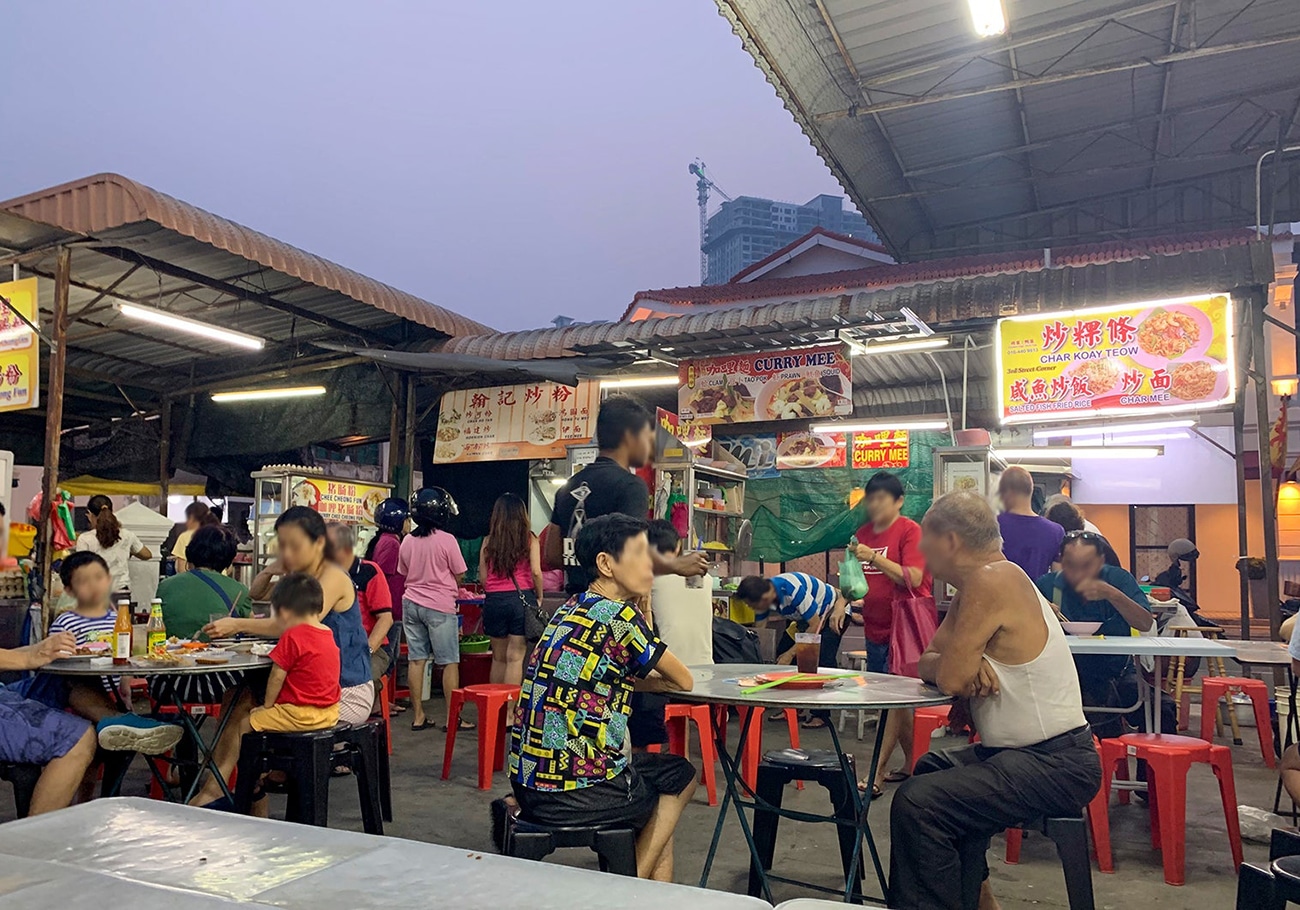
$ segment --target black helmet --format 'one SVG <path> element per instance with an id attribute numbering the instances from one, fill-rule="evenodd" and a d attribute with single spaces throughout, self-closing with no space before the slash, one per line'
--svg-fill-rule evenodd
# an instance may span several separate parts
<path id="1" fill-rule="evenodd" d="M 460 513 L 454 498 L 444 489 L 439 487 L 426 487 L 417 491 L 411 498 L 411 516 L 418 525 L 439 529 L 445 528 L 451 519 Z"/>
<path id="2" fill-rule="evenodd" d="M 400 533 L 403 529 L 409 514 L 408 504 L 402 499 L 391 497 L 379 502 L 374 511 L 374 517 L 375 523 L 380 531 Z"/>

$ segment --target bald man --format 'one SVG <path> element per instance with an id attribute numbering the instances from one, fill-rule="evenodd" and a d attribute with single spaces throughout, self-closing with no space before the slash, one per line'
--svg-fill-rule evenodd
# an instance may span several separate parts
<path id="1" fill-rule="evenodd" d="M 1016 564 L 1032 579 L 1036 579 L 1050 570 L 1059 553 L 1064 531 L 1060 525 L 1036 514 L 1031 505 L 1035 485 L 1031 474 L 1021 466 L 1010 466 L 1001 475 L 998 491 L 1004 510 L 997 518 L 1003 543 L 1002 551 L 1008 560 Z"/>
<path id="2" fill-rule="evenodd" d="M 1079 685 L 1063 631 L 1051 607 L 1020 568 L 1002 557 L 999 525 L 988 503 L 972 493 L 951 493 L 935 501 L 922 523 L 921 551 L 934 575 L 957 587 L 958 593 L 919 665 L 920 677 L 959 699 L 952 714 L 968 717 L 980 737 L 980 744 L 925 755 L 917 763 L 913 777 L 901 785 L 891 805 L 891 849 L 890 906 L 905 910 L 989 910 L 998 906 L 987 886 L 986 852 L 992 834 L 1043 816 L 1078 816 L 1100 787 L 1101 767 L 1083 711 Z"/>

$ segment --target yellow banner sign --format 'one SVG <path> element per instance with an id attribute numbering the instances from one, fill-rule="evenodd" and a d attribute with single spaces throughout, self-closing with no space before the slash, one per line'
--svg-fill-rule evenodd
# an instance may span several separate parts
<path id="1" fill-rule="evenodd" d="M 435 437 L 433 463 L 440 464 L 505 460 L 563 458 L 568 446 L 588 442 L 593 435 L 599 403 L 599 382 L 581 382 L 577 388 L 545 381 L 518 385 L 453 391 L 443 394 Z"/>
<path id="2" fill-rule="evenodd" d="M 29 278 L 0 284 L 0 296 L 8 301 L 8 306 L 0 302 L 0 412 L 35 408 L 39 402 L 39 346 L 37 336 L 19 316 L 24 317 L 34 325 L 38 325 L 38 278 Z"/>
<path id="3" fill-rule="evenodd" d="M 999 321 L 995 343 L 1001 414 L 1003 424 L 1073 420 L 1090 417 L 1132 415 L 1210 408 L 1232 402 L 1235 392 L 1231 300 L 1225 293 L 1063 312 L 1010 317 Z"/>
<path id="4" fill-rule="evenodd" d="M 314 477 L 299 479 L 292 487 L 293 505 L 304 505 L 317 511 L 327 521 L 374 524 L 374 512 L 379 503 L 391 495 L 391 487 Z"/>

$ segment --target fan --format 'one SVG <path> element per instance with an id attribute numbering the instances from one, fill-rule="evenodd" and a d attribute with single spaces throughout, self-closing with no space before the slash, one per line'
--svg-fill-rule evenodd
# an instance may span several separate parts
<path id="1" fill-rule="evenodd" d="M 748 560 L 753 541 L 753 533 L 752 522 L 748 519 L 743 519 L 737 529 L 734 550 L 734 555 L 739 563 Z"/>

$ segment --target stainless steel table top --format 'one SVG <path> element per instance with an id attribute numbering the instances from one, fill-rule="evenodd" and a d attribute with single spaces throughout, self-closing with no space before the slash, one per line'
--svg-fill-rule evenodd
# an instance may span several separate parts
<path id="1" fill-rule="evenodd" d="M 1137 636 L 1080 637 L 1067 635 L 1067 643 L 1072 654 L 1079 655 L 1113 655 L 1167 657 L 1211 657 L 1234 658 L 1234 651 L 1228 644 L 1202 638 L 1184 638 Z"/>
<path id="2" fill-rule="evenodd" d="M 271 665 L 270 658 L 244 653 L 235 653 L 228 662 L 215 665 L 196 664 L 192 666 L 137 666 L 133 664 L 122 666 L 111 665 L 102 667 L 92 666 L 90 659 L 82 658 L 55 660 L 38 671 L 61 676 L 108 677 L 124 676 L 141 677 L 197 675 L 224 672 L 264 669 Z"/>
<path id="3" fill-rule="evenodd" d="M 741 694 L 742 686 L 735 680 L 765 673 L 791 672 L 793 667 L 756 664 L 715 664 L 689 667 L 695 679 L 693 691 L 670 693 L 673 700 L 698 703 L 805 709 L 880 709 L 911 708 L 949 704 L 952 698 L 914 678 L 884 674 L 860 672 L 820 690 L 796 690 L 774 687 L 748 696 Z M 831 668 L 820 668 L 819 672 L 827 674 L 843 674 L 852 672 Z"/>

